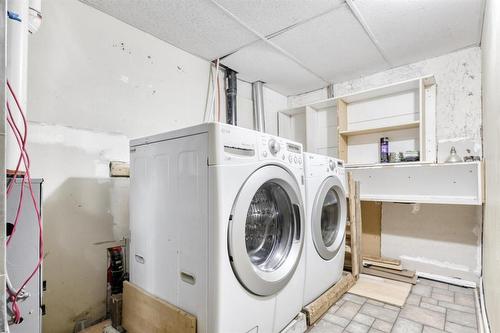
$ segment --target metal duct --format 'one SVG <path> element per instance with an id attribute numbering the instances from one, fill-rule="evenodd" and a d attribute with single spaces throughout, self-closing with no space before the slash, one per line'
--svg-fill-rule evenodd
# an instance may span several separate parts
<path id="1" fill-rule="evenodd" d="M 237 125 L 237 99 L 236 101 L 237 93 L 237 73 L 229 68 L 226 68 L 226 75 L 225 73 L 226 81 L 226 124 Z"/>
<path id="2" fill-rule="evenodd" d="M 265 132 L 265 115 L 264 111 L 263 92 L 263 87 L 264 83 L 261 81 L 257 81 L 252 83 L 252 97 L 253 101 L 254 121 L 254 125 L 256 131 Z"/>

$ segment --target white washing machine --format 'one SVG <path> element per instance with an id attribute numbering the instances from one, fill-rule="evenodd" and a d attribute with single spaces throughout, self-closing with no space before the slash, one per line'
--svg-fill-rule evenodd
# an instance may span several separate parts
<path id="1" fill-rule="evenodd" d="M 300 144 L 259 132 L 218 123 L 208 123 L 192 127 L 131 141 L 130 227 L 131 231 L 130 254 L 130 271 L 131 281 L 151 293 L 195 315 L 198 323 L 198 332 L 217 333 L 278 332 L 298 314 L 302 308 L 305 267 L 304 253 L 305 211 L 302 200 L 305 195 L 302 148 Z"/>
<path id="2" fill-rule="evenodd" d="M 340 280 L 343 271 L 345 250 L 345 234 L 347 214 L 346 191 L 346 179 L 344 166 L 342 161 L 331 157 L 316 154 L 304 153 L 304 158 L 306 181 L 306 274 L 304 289 L 304 305 L 309 304 L 333 285 Z"/>

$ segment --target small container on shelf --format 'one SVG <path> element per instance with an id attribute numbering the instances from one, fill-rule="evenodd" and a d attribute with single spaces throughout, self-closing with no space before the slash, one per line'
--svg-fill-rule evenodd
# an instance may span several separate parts
<path id="1" fill-rule="evenodd" d="M 389 138 L 387 137 L 382 137 L 380 140 L 380 162 L 383 163 L 388 163 L 389 161 Z"/>

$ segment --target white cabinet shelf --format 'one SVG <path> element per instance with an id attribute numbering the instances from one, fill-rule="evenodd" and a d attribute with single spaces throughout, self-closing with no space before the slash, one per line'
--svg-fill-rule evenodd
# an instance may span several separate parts
<path id="1" fill-rule="evenodd" d="M 446 164 L 424 163 L 385 164 L 373 166 L 348 166 L 347 169 L 353 173 L 353 177 L 361 182 L 361 200 L 369 201 L 444 204 L 482 205 L 483 199 L 482 162 L 463 162 Z"/>
<path id="2" fill-rule="evenodd" d="M 380 162 L 380 137 L 389 137 L 389 152 L 419 151 L 420 155 L 420 161 L 435 162 L 437 154 L 435 112 L 436 84 L 433 76 L 426 76 L 387 85 L 351 94 L 328 99 L 289 109 L 278 112 L 278 135 L 303 143 L 306 151 L 341 158 L 348 164 L 376 164 Z"/>

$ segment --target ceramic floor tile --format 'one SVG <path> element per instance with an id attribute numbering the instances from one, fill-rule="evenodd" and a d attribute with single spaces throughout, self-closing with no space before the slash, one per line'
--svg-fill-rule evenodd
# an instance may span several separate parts
<path id="1" fill-rule="evenodd" d="M 423 325 L 400 317 L 401 318 L 398 318 L 391 332 L 392 333 L 419 333 L 422 331 Z"/>
<path id="2" fill-rule="evenodd" d="M 451 309 L 447 311 L 446 320 L 450 322 L 464 326 L 476 328 L 477 326 L 476 320 L 476 316 L 477 315 L 464 312 L 453 310 L 452 311 Z"/>
<path id="3" fill-rule="evenodd" d="M 354 333 L 366 333 L 369 331 L 370 327 L 371 326 L 365 325 L 354 321 L 350 321 L 352 322 L 346 327 L 345 332 Z"/>
<path id="4" fill-rule="evenodd" d="M 361 307 L 361 305 L 347 301 L 345 301 L 342 305 L 335 313 L 336 315 L 350 320 L 351 319 L 355 316 Z"/>
<path id="5" fill-rule="evenodd" d="M 360 312 L 366 315 L 376 318 L 384 320 L 388 322 L 392 323 L 396 320 L 398 313 L 398 311 L 396 311 L 377 306 L 370 304 L 366 304 L 361 308 Z"/>
<path id="6" fill-rule="evenodd" d="M 372 328 L 383 332 L 388 333 L 391 331 L 393 325 L 391 323 L 378 319 L 376 319 L 372 325 Z"/>
<path id="7" fill-rule="evenodd" d="M 427 309 L 409 305 L 403 308 L 400 313 L 400 317 L 407 319 L 439 329 L 443 329 L 445 322 L 445 314 L 437 312 Z"/>

